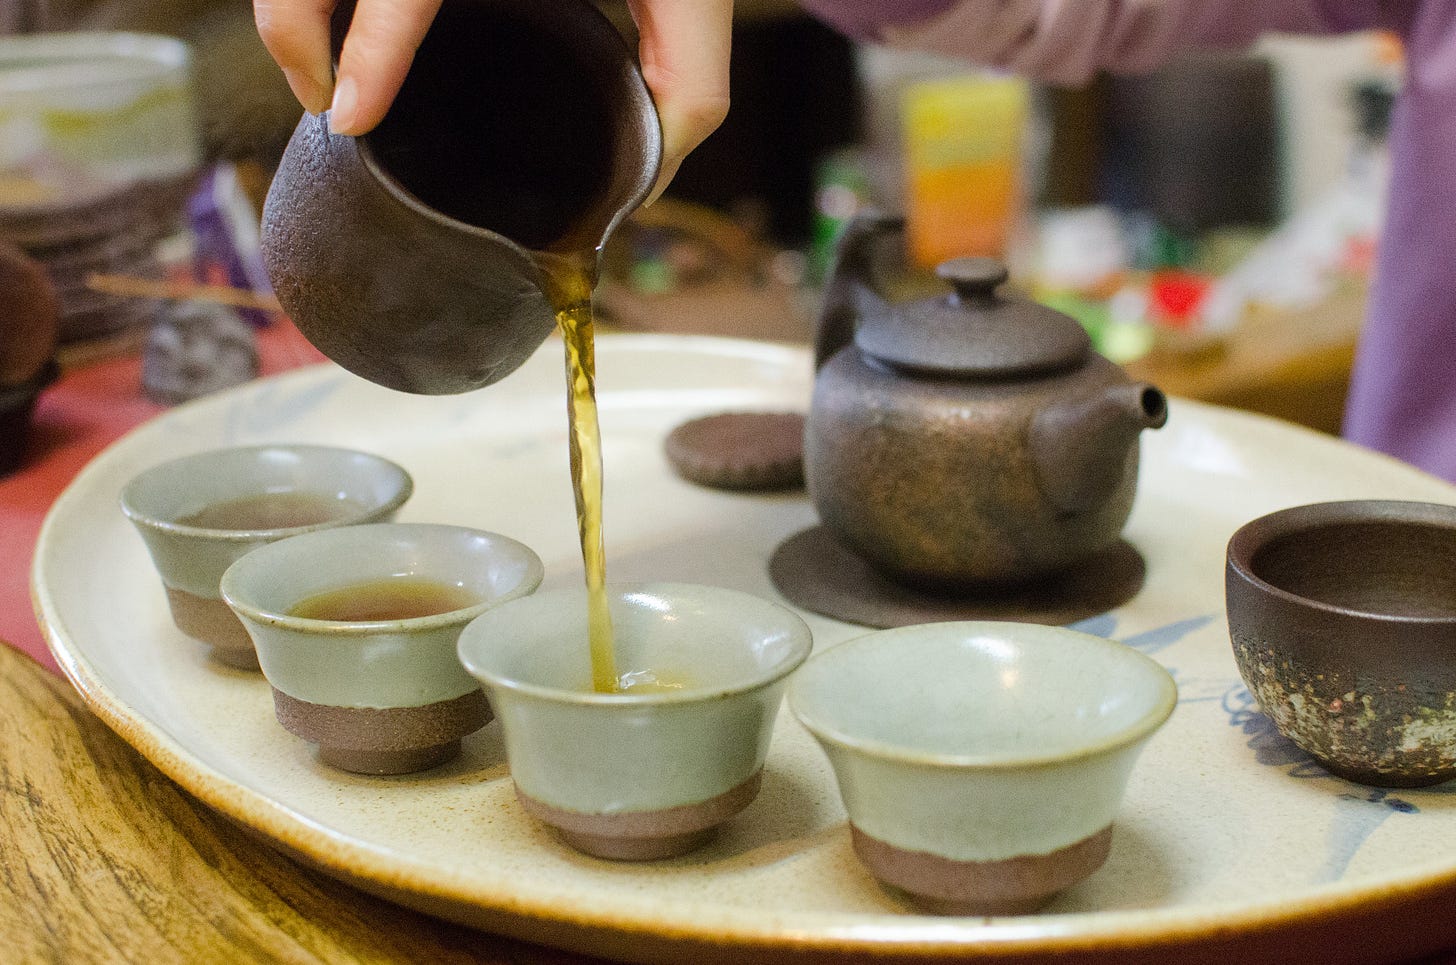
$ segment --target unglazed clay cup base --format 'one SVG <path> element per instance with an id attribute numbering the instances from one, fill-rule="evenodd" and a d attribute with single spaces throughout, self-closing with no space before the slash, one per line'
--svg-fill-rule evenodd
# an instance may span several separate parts
<path id="1" fill-rule="evenodd" d="M 856 855 L 879 881 L 905 893 L 920 909 L 934 914 L 988 916 L 1029 914 L 1043 908 L 1055 895 L 1100 869 L 1111 850 L 1112 827 L 1044 855 L 1023 855 L 1008 859 L 991 861 L 959 861 L 924 852 L 900 848 L 871 836 L 851 823 L 852 842 Z"/>
<path id="2" fill-rule="evenodd" d="M 638 861 L 663 859 L 682 855 L 706 843 L 716 832 L 718 827 L 751 804 L 760 791 L 762 771 L 724 793 L 699 803 L 656 810 L 613 814 L 586 814 L 557 808 L 536 799 L 516 788 L 518 798 L 527 811 L 552 828 L 565 843 L 586 854 L 613 860 Z"/>
<path id="3" fill-rule="evenodd" d="M 441 765 L 458 754 L 461 738 L 475 732 L 493 718 L 483 691 L 477 690 L 456 698 L 414 707 L 369 708 L 322 705 L 294 698 L 274 688 L 273 693 L 277 721 L 290 733 L 318 745 L 320 760 L 340 769 L 356 773 L 380 775 L 409 773 Z"/>
<path id="4" fill-rule="evenodd" d="M 238 669 L 258 671 L 259 665 L 254 644 L 245 627 L 222 599 L 206 599 L 173 587 L 166 587 L 166 594 L 174 623 L 183 633 L 210 646 L 212 657 L 221 663 Z"/>

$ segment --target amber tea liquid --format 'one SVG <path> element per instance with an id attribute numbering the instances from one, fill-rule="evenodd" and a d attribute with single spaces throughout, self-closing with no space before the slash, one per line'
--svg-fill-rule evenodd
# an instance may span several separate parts
<path id="1" fill-rule="evenodd" d="M 357 504 L 328 495 L 304 491 L 281 491 L 246 496 L 214 503 L 198 511 L 178 518 L 175 522 L 182 525 L 221 530 L 255 531 L 316 525 L 342 518 L 360 509 Z"/>
<path id="2" fill-rule="evenodd" d="M 411 619 L 447 613 L 476 605 L 480 601 L 474 594 L 456 585 L 421 578 L 395 577 L 336 588 L 306 598 L 289 609 L 289 615 L 305 619 L 345 622 L 372 622 Z"/>
<path id="3" fill-rule="evenodd" d="M 570 464 L 588 599 L 588 624 L 593 690 L 609 694 L 621 690 L 615 663 L 612 624 L 605 591 L 605 554 L 602 527 L 603 482 L 600 429 L 595 394 L 594 334 L 592 306 L 592 255 L 572 257 L 538 253 L 536 257 L 546 279 L 546 292 L 553 306 L 565 346 Z"/>

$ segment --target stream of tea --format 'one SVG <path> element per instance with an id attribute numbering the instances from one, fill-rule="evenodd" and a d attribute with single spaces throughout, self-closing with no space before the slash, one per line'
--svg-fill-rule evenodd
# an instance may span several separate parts
<path id="1" fill-rule="evenodd" d="M 572 256 L 536 252 L 535 257 L 564 342 L 568 398 L 568 430 L 571 473 L 587 593 L 589 647 L 593 691 L 604 693 L 655 693 L 679 690 L 693 685 L 691 675 L 659 667 L 619 673 L 615 651 L 615 633 L 605 590 L 605 548 L 603 536 L 603 465 L 595 386 L 594 320 L 592 300 L 595 260 L 594 253 Z"/>
<path id="2" fill-rule="evenodd" d="M 536 259 L 546 281 L 546 294 L 551 301 L 564 342 L 568 398 L 568 422 L 570 465 L 588 601 L 588 626 L 593 690 L 610 694 L 623 689 L 616 670 L 612 622 L 605 592 L 605 551 L 602 527 L 603 479 L 600 429 L 595 394 L 594 320 L 592 308 L 594 254 L 570 256 L 536 253 Z"/>

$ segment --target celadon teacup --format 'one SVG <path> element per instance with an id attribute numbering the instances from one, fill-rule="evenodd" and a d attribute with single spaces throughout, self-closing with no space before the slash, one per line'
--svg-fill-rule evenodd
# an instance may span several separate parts
<path id="1" fill-rule="evenodd" d="M 240 559 L 223 574 L 221 592 L 255 640 L 262 671 L 272 687 L 276 717 L 286 730 L 317 745 L 321 761 L 347 771 L 374 774 L 406 773 L 437 766 L 458 754 L 461 739 L 490 721 L 490 708 L 478 683 L 459 663 L 455 645 L 463 627 L 490 608 L 534 592 L 543 577 L 543 564 L 532 549 L 503 535 L 456 526 L 390 523 L 315 532 L 269 544 Z M 399 580 L 422 581 L 464 592 L 467 604 L 431 614 L 387 619 L 331 619 L 296 614 L 299 605 L 324 593 Z"/>
<path id="2" fill-rule="evenodd" d="M 1037 910 L 1059 892 L 1098 870 L 1110 851 L 1113 824 L 1138 753 L 1174 710 L 1178 694 L 1171 676 L 1159 664 L 1126 645 L 1068 629 L 1001 622 L 947 622 L 881 631 L 840 644 L 809 661 L 790 685 L 789 706 L 820 743 L 833 766 L 848 815 L 855 853 L 876 877 L 932 912 L 981 915 L 1018 914 Z"/>
<path id="3" fill-rule="evenodd" d="M 616 679 L 638 685 L 614 694 L 593 691 L 586 589 L 557 590 L 517 600 L 484 613 L 467 627 L 459 639 L 460 662 L 483 683 L 502 727 L 510 769 L 522 805 L 577 850 L 600 857 L 635 861 L 667 857 L 694 849 L 755 798 L 787 676 L 808 657 L 813 642 L 807 624 L 786 608 L 739 591 L 691 584 L 646 583 L 608 586 L 607 595 L 613 626 Z"/>
<path id="4" fill-rule="evenodd" d="M 390 520 L 412 494 L 413 480 L 402 467 L 377 455 L 337 447 L 296 444 L 273 444 L 219 449 L 182 456 L 151 467 L 130 480 L 119 495 L 122 510 L 141 535 L 163 583 L 175 626 L 187 635 L 208 645 L 215 660 L 240 669 L 259 669 L 254 645 L 246 630 L 219 595 L 219 582 L 226 569 L 249 551 L 287 537 L 331 528 Z M 261 498 L 286 502 L 244 509 L 236 522 L 227 522 L 228 506 L 238 507 Z"/>

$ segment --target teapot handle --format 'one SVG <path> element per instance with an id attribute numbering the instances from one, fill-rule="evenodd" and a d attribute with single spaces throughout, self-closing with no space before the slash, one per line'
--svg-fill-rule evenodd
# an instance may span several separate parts
<path id="1" fill-rule="evenodd" d="M 905 218 L 866 207 L 855 214 L 843 230 L 836 246 L 835 258 L 826 283 L 815 340 L 814 353 L 816 371 L 840 350 L 853 341 L 858 319 L 875 303 L 885 301 L 876 288 L 878 240 L 886 236 L 903 234 Z"/>

